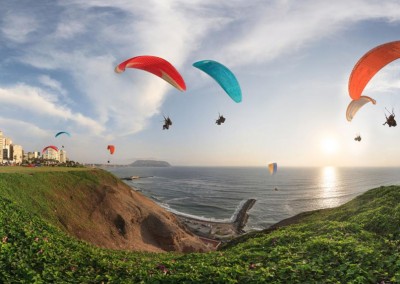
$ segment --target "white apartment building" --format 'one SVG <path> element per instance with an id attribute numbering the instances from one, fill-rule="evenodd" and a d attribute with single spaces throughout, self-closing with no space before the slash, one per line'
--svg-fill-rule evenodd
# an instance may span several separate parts
<path id="1" fill-rule="evenodd" d="M 3 162 L 8 161 L 6 162 L 10 162 L 13 160 L 12 153 L 12 141 L 10 138 L 4 137 L 3 136 L 4 140 L 2 150 Z"/>
<path id="2" fill-rule="evenodd" d="M 42 154 L 43 159 L 54 160 L 59 161 L 60 157 L 59 156 L 59 152 L 51 148 L 48 148 L 43 154 L 43 156 Z"/>
<path id="3" fill-rule="evenodd" d="M 59 162 L 62 163 L 66 163 L 67 161 L 67 155 L 66 151 L 61 149 L 60 151 L 59 149 Z"/>
<path id="4" fill-rule="evenodd" d="M 12 160 L 16 163 L 22 163 L 24 155 L 23 154 L 23 149 L 21 145 L 11 145 L 11 152 Z"/>
<path id="5" fill-rule="evenodd" d="M 0 163 L 3 163 L 3 147 L 5 143 L 5 137 L 3 137 L 3 133 L 4 132 L 0 131 L 0 151 L 1 149 L 0 158 Z"/>
<path id="6" fill-rule="evenodd" d="M 24 154 L 24 159 L 30 161 L 34 160 L 35 159 L 40 158 L 40 152 L 36 151 L 34 152 L 29 152 Z"/>

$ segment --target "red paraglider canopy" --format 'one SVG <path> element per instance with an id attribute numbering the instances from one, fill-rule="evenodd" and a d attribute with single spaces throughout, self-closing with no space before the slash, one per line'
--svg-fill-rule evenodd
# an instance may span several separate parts
<path id="1" fill-rule="evenodd" d="M 43 153 L 48 149 L 50 148 L 58 152 L 60 150 L 55 146 L 51 145 L 46 147 L 42 150 L 42 154 Z"/>
<path id="2" fill-rule="evenodd" d="M 381 69 L 388 64 L 395 60 L 400 58 L 400 41 L 396 41 L 383 44 L 374 48 L 361 57 L 354 67 L 350 76 L 349 81 L 349 91 L 350 97 L 354 100 L 359 99 L 365 87 L 373 76 Z"/>
<path id="3" fill-rule="evenodd" d="M 124 72 L 126 68 L 134 68 L 144 70 L 153 74 L 163 79 L 172 85 L 179 90 L 182 91 L 186 90 L 186 86 L 184 81 L 182 77 L 175 67 L 170 63 L 164 59 L 159 57 L 146 55 L 144 56 L 139 56 L 131 58 L 119 64 L 115 69 L 115 73 L 120 73 Z"/>
<path id="4" fill-rule="evenodd" d="M 110 154 L 113 154 L 115 150 L 115 146 L 113 145 L 108 145 L 107 148 L 108 151 L 109 149 Z"/>

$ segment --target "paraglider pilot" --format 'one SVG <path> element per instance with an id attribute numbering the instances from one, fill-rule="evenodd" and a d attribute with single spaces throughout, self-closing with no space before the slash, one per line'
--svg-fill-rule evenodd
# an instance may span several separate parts
<path id="1" fill-rule="evenodd" d="M 393 109 L 392 112 L 389 116 L 388 118 L 385 113 L 386 121 L 383 125 L 388 124 L 389 128 L 390 127 L 394 126 L 393 127 L 397 126 L 397 123 L 395 119 L 394 120 L 395 116 Z M 388 112 L 390 113 L 389 110 Z"/>
<path id="2" fill-rule="evenodd" d="M 225 118 L 221 115 L 219 113 L 219 116 L 217 120 L 216 119 L 216 124 L 219 125 L 220 125 L 225 122 Z"/>
<path id="3" fill-rule="evenodd" d="M 169 126 L 173 125 L 172 124 L 172 122 L 170 118 L 168 116 L 167 119 L 164 115 L 164 121 L 163 130 L 169 129 Z"/>
<path id="4" fill-rule="evenodd" d="M 362 136 L 358 135 L 353 139 L 356 141 L 360 142 L 361 141 L 361 137 Z"/>

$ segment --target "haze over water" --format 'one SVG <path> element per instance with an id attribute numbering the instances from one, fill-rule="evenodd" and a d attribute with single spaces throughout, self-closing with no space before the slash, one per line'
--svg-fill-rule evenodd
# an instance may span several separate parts
<path id="1" fill-rule="evenodd" d="M 246 229 L 264 229 L 279 221 L 302 212 L 319 209 L 339 206 L 370 189 L 384 185 L 400 184 L 400 168 L 336 168 L 332 167 L 314 168 L 280 168 L 276 175 L 270 175 L 267 168 L 255 167 L 176 167 L 162 168 L 117 167 L 106 169 L 119 177 L 139 176 L 144 178 L 128 181 L 127 184 L 139 190 L 172 212 L 210 219 L 229 220 L 243 200 L 251 198 L 257 199 L 256 203 L 249 213 L 250 217 Z"/>

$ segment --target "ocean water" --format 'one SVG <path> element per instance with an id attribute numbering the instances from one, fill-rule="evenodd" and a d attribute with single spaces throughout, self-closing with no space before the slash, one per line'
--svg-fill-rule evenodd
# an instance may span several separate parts
<path id="1" fill-rule="evenodd" d="M 341 205 L 370 189 L 384 185 L 395 185 L 400 184 L 400 168 L 336 168 L 332 167 L 318 168 L 279 168 L 275 175 L 270 175 L 267 168 L 248 167 L 244 168 L 236 167 L 173 167 L 164 168 L 148 167 L 111 167 L 105 168 L 120 178 L 134 176 L 142 177 L 131 181 L 125 181 L 128 185 L 140 191 L 165 208 L 175 213 L 208 220 L 223 221 L 231 220 L 243 201 L 254 197 L 257 201 L 249 213 L 249 219 L 245 230 L 258 230 L 266 228 L 279 221 L 305 211 L 334 207 Z"/>

